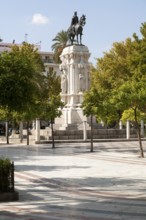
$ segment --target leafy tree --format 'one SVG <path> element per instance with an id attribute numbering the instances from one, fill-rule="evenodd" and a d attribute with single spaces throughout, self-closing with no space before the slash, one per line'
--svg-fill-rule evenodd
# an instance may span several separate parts
<path id="1" fill-rule="evenodd" d="M 89 114 L 94 109 L 93 113 L 100 119 L 107 121 L 108 124 L 111 119 L 118 122 L 121 118 L 124 111 L 132 109 L 133 115 L 134 120 L 137 131 L 140 149 L 140 153 L 141 157 L 144 157 L 140 133 L 138 115 L 146 113 L 146 89 L 145 91 L 146 80 L 146 23 L 143 23 L 141 29 L 142 39 L 139 39 L 136 34 L 133 35 L 134 39 L 133 40 L 129 38 L 124 42 L 118 43 L 114 43 L 110 51 L 104 54 L 103 58 L 97 59 L 97 63 L 96 68 L 92 68 L 91 81 L 91 88 L 89 92 L 84 96 L 85 100 L 84 99 L 83 105 Z M 91 101 L 94 100 L 94 102 Z"/>
<path id="2" fill-rule="evenodd" d="M 26 110 L 27 110 L 28 106 L 35 101 L 36 96 L 39 96 L 39 92 L 42 87 L 41 83 L 43 82 L 43 74 L 42 76 L 43 68 L 43 64 L 40 56 L 34 46 L 26 43 L 20 47 L 16 46 L 16 45 L 11 48 L 13 49 L 9 52 L 6 51 L 1 54 L 0 59 L 0 105 L 5 108 L 7 108 L 9 112 L 13 111 L 17 111 L 20 112 Z"/>
<path id="3" fill-rule="evenodd" d="M 45 80 L 46 85 L 45 88 L 46 88 L 45 93 L 45 97 L 42 99 L 41 104 L 42 113 L 40 114 L 41 118 L 41 119 L 50 121 L 51 125 L 52 133 L 52 147 L 54 148 L 55 146 L 54 141 L 54 137 L 53 124 L 56 117 L 60 117 L 62 113 L 61 110 L 61 109 L 64 105 L 64 104 L 61 100 L 60 94 L 61 90 L 60 83 L 60 77 L 55 75 L 57 74 L 56 73 L 52 71 L 51 73 L 50 71 L 46 78 L 46 82 Z"/>
<path id="4" fill-rule="evenodd" d="M 115 104 L 112 100 L 112 94 L 113 90 L 117 90 L 121 84 L 131 76 L 131 74 L 127 66 L 127 54 L 128 54 L 130 50 L 131 41 L 132 40 L 128 39 L 124 42 L 118 43 L 114 43 L 112 49 L 104 54 L 103 58 L 97 59 L 97 63 L 96 68 L 91 69 L 91 88 L 88 95 L 89 95 L 89 101 L 94 99 L 94 105 L 93 107 L 91 102 L 92 109 L 90 106 L 88 110 L 92 111 L 94 106 L 94 113 L 99 121 L 101 120 L 108 126 L 114 122 L 118 123 L 120 119 L 122 114 L 122 110 L 121 106 Z M 85 99 L 86 101 L 86 96 Z"/>
<path id="5" fill-rule="evenodd" d="M 57 76 L 55 72 L 51 71 L 50 71 L 48 75 L 46 76 L 45 83 L 45 92 L 44 96 L 41 101 L 41 118 L 45 120 L 52 120 L 52 122 L 55 118 L 60 116 L 61 114 L 61 110 L 60 112 L 59 107 L 63 107 L 64 104 L 63 103 L 61 100 L 60 94 L 61 90 L 60 83 L 60 76 Z"/>
<path id="6" fill-rule="evenodd" d="M 144 153 L 141 139 L 139 123 L 139 114 L 141 114 L 145 115 L 146 111 L 146 92 L 145 88 L 146 82 L 146 52 L 145 54 L 146 48 L 146 23 L 143 23 L 140 30 L 141 30 L 142 37 L 140 40 L 136 35 L 136 34 L 133 35 L 134 39 L 133 44 L 132 42 L 131 52 L 128 56 L 127 58 L 128 62 L 128 66 L 132 74 L 130 78 L 119 87 L 115 93 L 116 93 L 116 101 L 121 103 L 124 106 L 125 110 L 131 109 L 133 110 L 133 114 L 135 126 L 137 128 L 138 140 L 139 140 L 140 152 L 141 157 L 144 157 Z"/>
<path id="7" fill-rule="evenodd" d="M 135 126 L 137 129 L 137 133 L 139 142 L 140 150 L 141 157 L 144 157 L 144 153 L 143 151 L 141 138 L 140 133 L 139 121 L 139 117 L 142 113 L 146 113 L 146 112 L 144 109 L 145 106 L 146 108 L 146 98 L 145 83 L 143 82 L 138 82 L 131 79 L 132 80 L 130 80 L 126 82 L 117 89 L 115 97 L 114 97 L 116 102 L 121 102 L 121 105 L 124 109 L 129 111 L 131 109 L 132 111 L 130 116 L 129 119 L 132 118 L 134 119 L 133 122 Z M 115 94 L 115 91 L 114 92 Z"/>
<path id="8" fill-rule="evenodd" d="M 59 95 L 61 91 L 61 85 L 60 87 L 61 80 L 60 76 L 57 76 L 56 73 L 55 71 L 54 73 L 53 69 L 51 72 L 50 70 L 45 79 L 45 93 L 48 93 L 46 94 L 48 98 L 49 95 L 49 97 L 53 95 Z"/>
<path id="9" fill-rule="evenodd" d="M 2 109 L 6 110 L 8 116 L 14 114 L 15 112 L 21 116 L 25 113 L 29 112 L 30 116 L 32 113 L 30 114 L 33 108 L 36 104 L 41 98 L 44 89 L 44 78 L 43 74 L 44 66 L 36 48 L 32 45 L 25 43 L 20 47 L 15 45 L 12 47 L 10 52 L 6 51 L 1 54 L 0 59 L 0 105 Z"/>
<path id="10" fill-rule="evenodd" d="M 94 88 L 93 90 L 91 87 L 90 91 L 84 93 L 84 99 L 82 105 L 84 116 L 85 114 L 88 118 L 90 115 L 91 119 L 91 134 L 90 132 L 91 138 L 91 152 L 93 152 L 93 115 L 95 115 L 96 109 L 96 98 L 98 97 L 95 97 L 95 94 L 97 94 Z"/>
<path id="11" fill-rule="evenodd" d="M 58 33 L 54 39 L 52 40 L 55 42 L 52 46 L 52 50 L 53 50 L 55 54 L 54 53 L 54 58 L 56 63 L 61 63 L 60 58 L 60 56 L 63 50 L 66 46 L 68 40 L 68 36 L 67 31 L 63 31 L 63 30 L 59 32 Z"/>

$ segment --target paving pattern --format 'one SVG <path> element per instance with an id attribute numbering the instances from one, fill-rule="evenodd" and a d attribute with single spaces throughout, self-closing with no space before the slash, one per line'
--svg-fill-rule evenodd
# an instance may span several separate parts
<path id="1" fill-rule="evenodd" d="M 55 149 L 51 149 L 51 144 L 45 145 L 33 145 L 29 146 L 23 145 L 0 145 L 0 156 L 9 157 L 15 162 L 15 188 L 19 193 L 19 202 L 0 203 L 0 220 L 76 220 L 146 220 L 146 158 L 139 158 L 139 149 L 138 142 L 134 141 L 132 142 L 110 142 L 94 143 L 94 152 L 90 153 L 90 143 L 57 143 Z M 144 140 L 143 146 L 146 151 L 146 143 Z"/>

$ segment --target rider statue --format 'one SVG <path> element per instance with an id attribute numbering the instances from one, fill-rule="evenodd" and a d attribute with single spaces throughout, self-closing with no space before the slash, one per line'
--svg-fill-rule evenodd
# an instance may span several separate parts
<path id="1" fill-rule="evenodd" d="M 80 19 L 79 19 L 76 11 L 75 11 L 71 21 L 71 23 L 70 27 L 69 27 L 67 32 L 68 36 L 68 45 L 70 45 L 71 44 L 72 46 L 75 41 L 75 36 L 76 38 L 77 45 L 78 44 L 82 44 L 83 27 L 86 23 L 86 16 L 84 15 L 81 16 Z M 80 38 L 78 41 L 78 36 L 80 36 Z"/>
<path id="2" fill-rule="evenodd" d="M 74 14 L 72 18 L 71 25 L 73 33 L 75 34 L 75 25 L 78 24 L 79 20 L 77 14 L 77 12 L 74 12 Z"/>

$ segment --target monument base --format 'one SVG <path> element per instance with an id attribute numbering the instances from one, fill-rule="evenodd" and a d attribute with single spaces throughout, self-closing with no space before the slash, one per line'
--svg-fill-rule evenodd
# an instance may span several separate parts
<path id="1" fill-rule="evenodd" d="M 77 108 L 71 107 L 73 108 L 63 108 L 62 110 L 62 114 L 60 118 L 56 118 L 55 121 L 55 128 L 58 130 L 65 130 L 69 128 L 69 127 L 73 129 L 83 130 L 83 123 L 86 122 L 86 129 L 89 130 L 90 130 L 91 121 L 90 117 L 85 117 L 87 116 L 83 115 L 83 111 L 82 108 L 78 107 Z M 96 119 L 97 118 L 93 117 L 93 124 L 96 125 Z"/>
<path id="2" fill-rule="evenodd" d="M 62 114 L 60 118 L 55 119 L 55 127 L 59 129 L 65 130 L 69 127 L 73 129 L 79 129 L 79 127 L 83 127 L 83 123 L 85 120 L 88 124 L 89 119 L 85 116 L 83 115 L 83 111 L 81 107 L 83 100 L 83 96 L 84 92 L 88 90 L 90 85 L 89 75 L 90 69 L 90 65 L 88 61 L 90 55 L 89 51 L 87 47 L 83 45 L 72 45 L 64 48 L 60 57 L 62 62 L 60 65 L 61 75 L 61 99 L 63 103 L 64 101 L 65 107 L 61 110 Z"/>

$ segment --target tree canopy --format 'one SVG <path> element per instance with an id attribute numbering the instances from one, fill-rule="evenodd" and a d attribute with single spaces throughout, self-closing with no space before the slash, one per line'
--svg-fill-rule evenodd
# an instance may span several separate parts
<path id="1" fill-rule="evenodd" d="M 55 72 L 51 71 L 50 71 L 46 78 L 45 83 L 45 91 L 46 97 L 44 98 L 43 99 L 41 103 L 42 109 L 43 109 L 40 117 L 43 119 L 48 120 L 53 120 L 61 115 L 61 112 L 60 107 L 61 109 L 64 105 L 62 101 L 61 100 L 60 94 L 61 90 L 60 83 L 60 76 L 57 76 Z"/>
<path id="2" fill-rule="evenodd" d="M 34 45 L 29 44 L 25 42 L 20 46 L 14 45 L 10 51 L 5 51 L 1 53 L 0 60 L 0 113 L 1 119 L 10 120 L 14 119 L 18 122 L 20 121 L 27 122 L 28 127 L 30 122 L 36 118 L 47 120 L 53 120 L 57 117 L 61 115 L 59 108 L 63 106 L 60 96 L 61 89 L 60 86 L 60 77 L 56 76 L 56 72 L 50 71 L 47 76 L 44 73 L 44 65 L 42 61 L 41 57 Z"/>
<path id="3" fill-rule="evenodd" d="M 91 74 L 91 86 L 90 90 L 85 93 L 83 104 L 83 108 L 86 115 L 93 114 L 100 120 L 102 120 L 108 124 L 114 121 L 118 123 L 125 111 L 132 109 L 135 126 L 137 127 L 138 134 L 141 152 L 141 156 L 144 157 L 140 136 L 139 123 L 139 119 L 138 115 L 141 114 L 143 115 L 146 114 L 146 91 L 145 87 L 146 83 L 146 23 L 143 23 L 140 29 L 142 38 L 140 38 L 135 34 L 133 34 L 133 39 L 129 38 L 122 42 L 115 42 L 109 52 L 104 53 L 103 57 L 97 60 L 96 67 L 92 69 Z"/>
<path id="4" fill-rule="evenodd" d="M 7 108 L 10 112 L 13 111 L 23 111 L 28 108 L 28 106 L 36 101 L 36 97 L 38 98 L 40 94 L 40 90 L 44 87 L 42 87 L 41 83 L 45 82 L 43 80 L 43 74 L 44 67 L 40 56 L 34 46 L 26 43 L 25 43 L 21 46 L 14 45 L 13 47 L 12 47 L 10 52 L 6 51 L 2 53 L 1 52 L 0 61 L 0 106 L 1 106 L 6 109 Z"/>

